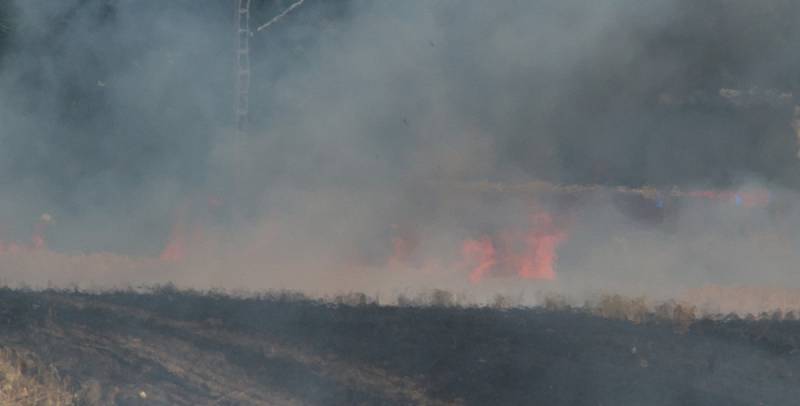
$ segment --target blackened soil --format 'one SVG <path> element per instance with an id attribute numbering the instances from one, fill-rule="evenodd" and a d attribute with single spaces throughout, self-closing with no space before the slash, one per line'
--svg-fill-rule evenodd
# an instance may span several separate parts
<path id="1" fill-rule="evenodd" d="M 668 322 L 651 321 L 640 324 L 599 318 L 579 310 L 510 309 L 438 307 L 337 306 L 285 295 L 245 298 L 162 289 L 150 293 L 120 292 L 97 294 L 54 291 L 38 292 L 0 289 L 0 345 L 34 352 L 44 362 L 52 364 L 82 404 L 159 405 L 229 405 L 296 404 L 329 405 L 374 404 L 561 405 L 791 405 L 800 399 L 800 322 L 759 320 L 697 321 L 685 333 Z"/>

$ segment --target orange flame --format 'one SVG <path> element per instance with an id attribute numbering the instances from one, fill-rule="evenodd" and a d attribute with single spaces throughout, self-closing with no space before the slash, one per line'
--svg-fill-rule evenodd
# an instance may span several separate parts
<path id="1" fill-rule="evenodd" d="M 466 240 L 462 246 L 462 255 L 472 267 L 469 278 L 472 283 L 477 283 L 496 271 L 511 270 L 522 279 L 551 280 L 556 280 L 555 264 L 557 260 L 557 249 L 567 238 L 567 233 L 556 226 L 550 214 L 538 210 L 531 218 L 530 230 L 526 234 L 512 233 L 504 233 L 500 236 L 501 250 L 497 249 L 493 240 L 487 236 L 477 240 Z"/>
<path id="2" fill-rule="evenodd" d="M 202 224 L 195 219 L 190 218 L 190 205 L 186 204 L 178 208 L 175 218 L 173 226 L 170 232 L 170 236 L 160 254 L 158 259 L 168 262 L 182 262 L 191 254 L 207 247 L 207 241 Z M 215 197 L 210 197 L 208 203 L 208 207 L 213 209 L 218 207 L 222 204 L 220 199 Z"/>
<path id="3" fill-rule="evenodd" d="M 168 240 L 159 257 L 162 261 L 173 262 L 179 262 L 185 259 L 186 255 L 186 250 L 185 213 L 189 207 L 185 205 L 177 210 L 175 221 Z"/>
<path id="4" fill-rule="evenodd" d="M 32 237 L 32 241 L 34 249 L 42 249 L 46 248 L 45 238 L 44 236 L 47 224 L 41 221 L 35 225 L 34 232 Z"/>
<path id="5" fill-rule="evenodd" d="M 524 279 L 531 279 L 554 280 L 556 277 L 554 266 L 557 259 L 557 249 L 561 243 L 565 241 L 567 237 L 567 233 L 554 226 L 552 217 L 546 211 L 534 214 L 532 221 L 533 225 L 533 229 L 526 238 L 527 249 L 519 259 L 519 264 L 516 266 L 518 275 Z"/>
<path id="6" fill-rule="evenodd" d="M 177 262 L 182 261 L 185 257 L 185 238 L 182 224 L 179 222 L 174 225 L 168 242 L 162 251 L 159 257 L 162 261 L 173 262 Z"/>
<path id="7" fill-rule="evenodd" d="M 43 250 L 47 248 L 45 236 L 48 225 L 51 220 L 50 214 L 44 214 L 34 226 L 34 230 L 31 239 L 31 243 L 30 245 L 13 241 L 9 242 L 0 239 L 0 255 L 5 254 L 17 254 L 34 250 Z"/>
<path id="8" fill-rule="evenodd" d="M 470 282 L 477 283 L 483 279 L 494 268 L 497 263 L 496 250 L 493 243 L 490 238 L 485 237 L 480 240 L 468 240 L 464 242 L 462 249 L 462 253 L 468 262 L 477 264 L 469 275 Z"/>

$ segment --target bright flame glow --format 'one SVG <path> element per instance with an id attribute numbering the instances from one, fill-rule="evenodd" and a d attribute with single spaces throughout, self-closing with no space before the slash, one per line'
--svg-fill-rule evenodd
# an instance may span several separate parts
<path id="1" fill-rule="evenodd" d="M 479 240 L 468 240 L 464 242 L 462 249 L 462 254 L 469 263 L 476 264 L 469 276 L 470 282 L 477 283 L 487 276 L 492 269 L 494 269 L 497 263 L 496 250 L 493 243 L 490 238 L 485 237 Z"/>
<path id="2" fill-rule="evenodd" d="M 554 226 L 552 217 L 546 211 L 534 214 L 532 221 L 533 229 L 526 238 L 527 249 L 519 259 L 519 263 L 517 267 L 517 272 L 519 276 L 525 279 L 531 279 L 554 280 L 556 277 L 554 266 L 557 259 L 557 247 L 567 239 L 567 233 Z"/>
<path id="3" fill-rule="evenodd" d="M 183 261 L 186 257 L 186 252 L 187 246 L 186 235 L 185 214 L 188 210 L 188 206 L 183 206 L 178 209 L 174 224 L 170 233 L 169 239 L 162 251 L 159 257 L 162 261 L 173 262 L 178 262 Z"/>
<path id="4" fill-rule="evenodd" d="M 557 249 L 567 238 L 567 233 L 556 226 L 550 214 L 538 211 L 531 216 L 530 228 L 526 234 L 508 232 L 498 237 L 500 249 L 495 245 L 495 241 L 491 237 L 486 236 L 478 240 L 466 240 L 462 246 L 462 254 L 465 259 L 472 267 L 469 278 L 472 283 L 477 283 L 494 273 L 496 274 L 505 271 L 512 271 L 521 278 L 535 280 L 556 280 L 555 264 L 557 260 Z"/>
<path id="5" fill-rule="evenodd" d="M 162 261 L 177 262 L 184 260 L 186 255 L 186 245 L 184 228 L 181 222 L 177 222 L 173 227 L 169 240 L 159 256 Z"/>

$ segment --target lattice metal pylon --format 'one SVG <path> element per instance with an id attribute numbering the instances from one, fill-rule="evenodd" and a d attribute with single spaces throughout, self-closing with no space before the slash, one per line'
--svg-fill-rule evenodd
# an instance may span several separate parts
<path id="1" fill-rule="evenodd" d="M 235 14 L 236 30 L 237 34 L 236 43 L 236 84 L 235 119 L 238 133 L 241 135 L 247 131 L 247 126 L 249 118 L 249 101 L 250 79 L 251 75 L 250 68 L 250 44 L 249 42 L 251 34 L 249 23 L 250 23 L 250 0 L 235 0 L 236 4 Z"/>

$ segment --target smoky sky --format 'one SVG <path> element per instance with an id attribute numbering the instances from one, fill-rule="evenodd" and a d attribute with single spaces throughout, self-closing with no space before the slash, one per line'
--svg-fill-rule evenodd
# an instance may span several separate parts
<path id="1" fill-rule="evenodd" d="M 791 125 L 793 102 L 737 105 L 720 96 L 720 88 L 796 93 L 800 84 L 799 5 L 791 1 L 658 0 L 414 1 L 310 0 L 278 24 L 252 36 L 251 122 L 244 155 L 226 153 L 233 133 L 233 3 L 225 0 L 28 0 L 3 2 L 2 58 L 0 62 L 0 211 L 4 232 L 23 235 L 40 213 L 51 212 L 58 221 L 49 242 L 55 249 L 156 251 L 166 239 L 176 208 L 215 195 L 257 202 L 254 209 L 299 216 L 307 212 L 340 213 L 352 231 L 369 228 L 376 220 L 441 218 L 441 201 L 449 199 L 446 192 L 429 190 L 429 180 L 547 181 L 580 184 L 728 187 L 751 178 L 792 187 L 797 184 L 797 147 Z M 286 1 L 253 1 L 254 28 L 290 4 Z M 232 166 L 247 168 L 235 197 L 230 190 Z M 372 235 L 360 230 L 353 239 Z"/>

